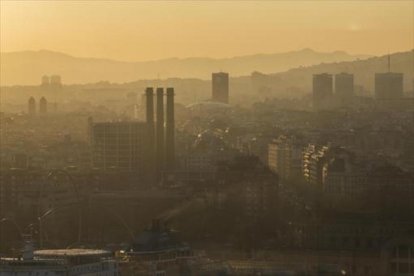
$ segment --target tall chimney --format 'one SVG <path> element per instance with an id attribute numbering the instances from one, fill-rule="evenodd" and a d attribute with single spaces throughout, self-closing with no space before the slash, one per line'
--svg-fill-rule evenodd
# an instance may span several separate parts
<path id="1" fill-rule="evenodd" d="M 166 166 L 168 170 L 172 170 L 174 169 L 175 157 L 175 131 L 174 108 L 174 88 L 167 88 L 166 93 L 167 97 L 166 110 Z"/>
<path id="2" fill-rule="evenodd" d="M 148 150 L 147 154 L 148 166 L 148 174 L 151 180 L 153 179 L 155 167 L 154 161 L 155 149 L 154 139 L 155 137 L 154 120 L 154 92 L 152 87 L 147 87 L 145 92 L 146 98 L 146 120 L 148 132 Z"/>
<path id="3" fill-rule="evenodd" d="M 157 100 L 156 104 L 157 108 L 156 113 L 156 165 L 158 177 L 159 177 L 162 172 L 164 168 L 164 153 L 165 149 L 164 142 L 165 144 L 164 131 L 164 98 L 163 100 L 164 94 L 164 89 L 162 88 L 157 88 L 156 95 L 157 93 Z"/>

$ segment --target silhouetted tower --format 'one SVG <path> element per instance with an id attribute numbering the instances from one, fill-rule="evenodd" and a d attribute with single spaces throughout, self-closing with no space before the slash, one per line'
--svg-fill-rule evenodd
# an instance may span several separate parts
<path id="1" fill-rule="evenodd" d="M 164 98 L 163 100 L 164 94 L 164 89 L 162 88 L 157 88 L 156 95 L 157 93 L 157 98 L 156 107 L 157 105 L 156 114 L 156 142 L 157 140 L 156 147 L 156 159 L 157 173 L 160 177 L 160 175 L 164 168 L 164 162 L 165 148 L 164 143 L 165 145 L 164 130 Z"/>
<path id="2" fill-rule="evenodd" d="M 216 102 L 219 102 L 228 104 L 229 102 L 229 73 L 220 72 L 218 73 L 212 73 L 212 100 Z"/>
<path id="3" fill-rule="evenodd" d="M 352 102 L 352 98 L 354 97 L 354 78 L 353 74 L 344 73 L 340 73 L 335 75 L 335 94 L 339 101 L 339 103 L 341 107 L 345 107 L 349 106 Z"/>
<path id="4" fill-rule="evenodd" d="M 396 73 L 388 72 L 386 73 L 375 73 L 375 98 L 380 100 L 397 99 L 401 99 L 403 96 L 403 73 Z"/>
<path id="5" fill-rule="evenodd" d="M 173 170 L 175 166 L 175 130 L 174 107 L 174 88 L 167 88 L 166 93 L 167 98 L 166 107 L 166 166 L 169 171 Z"/>
<path id="6" fill-rule="evenodd" d="M 313 77 L 313 107 L 315 110 L 328 109 L 333 96 L 333 78 L 331 74 L 323 73 L 325 74 L 314 74 Z"/>
<path id="7" fill-rule="evenodd" d="M 378 100 L 382 100 L 399 99 L 403 98 L 403 73 L 395 73 L 391 72 L 391 57 L 389 54 L 387 57 L 387 73 L 375 73 L 375 98 Z"/>
<path id="8" fill-rule="evenodd" d="M 50 86 L 53 88 L 61 88 L 62 86 L 61 80 L 61 76 L 59 75 L 52 75 L 50 78 Z"/>
<path id="9" fill-rule="evenodd" d="M 154 116 L 154 91 L 152 87 L 147 87 L 145 92 L 146 98 L 146 119 L 148 134 L 148 150 L 147 154 L 148 166 L 148 174 L 151 179 L 151 181 L 154 176 L 155 164 L 155 139 Z"/>
<path id="10" fill-rule="evenodd" d="M 39 101 L 39 114 L 46 114 L 47 112 L 47 102 L 46 98 L 42 97 Z"/>
<path id="11" fill-rule="evenodd" d="M 50 80 L 49 76 L 45 75 L 43 77 L 42 75 L 41 82 L 41 86 L 44 87 L 48 87 L 50 84 Z"/>
<path id="12" fill-rule="evenodd" d="M 30 97 L 28 101 L 28 114 L 31 116 L 35 116 L 36 114 L 36 102 L 34 98 L 35 97 Z"/>

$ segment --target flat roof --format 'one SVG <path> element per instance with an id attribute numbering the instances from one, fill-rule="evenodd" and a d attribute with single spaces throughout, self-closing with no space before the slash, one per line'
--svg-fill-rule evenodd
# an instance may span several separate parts
<path id="1" fill-rule="evenodd" d="M 34 255 L 38 257 L 55 256 L 61 257 L 68 256 L 70 257 L 75 256 L 93 256 L 110 255 L 111 253 L 110 251 L 98 249 L 78 249 L 74 248 L 76 249 L 54 249 L 38 250 L 34 251 Z"/>

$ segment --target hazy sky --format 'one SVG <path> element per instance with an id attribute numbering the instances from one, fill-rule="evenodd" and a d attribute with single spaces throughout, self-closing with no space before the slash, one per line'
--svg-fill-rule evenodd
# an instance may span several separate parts
<path id="1" fill-rule="evenodd" d="M 8 1 L 0 0 L 1 4 L 1 52 L 47 49 L 85 57 L 103 57 L 122 60 L 148 60 L 172 57 L 189 57 L 194 56 L 225 57 L 249 54 L 281 52 L 307 48 L 323 51 L 343 50 L 356 54 L 380 54 L 414 48 L 414 0 L 400 1 L 266 1 L 258 2 L 236 1 L 155 1 L 151 2 L 139 1 L 28 1 Z"/>

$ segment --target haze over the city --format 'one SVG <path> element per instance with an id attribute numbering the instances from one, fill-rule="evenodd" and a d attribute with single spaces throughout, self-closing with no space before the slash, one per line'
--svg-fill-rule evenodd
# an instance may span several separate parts
<path id="1" fill-rule="evenodd" d="M 8 52 L 44 49 L 61 52 L 75 56 L 105 58 L 126 61 L 144 61 L 168 58 L 203 57 L 221 58 L 262 53 L 276 53 L 311 48 L 317 51 L 328 52 L 343 50 L 351 54 L 383 55 L 389 52 L 407 51 L 413 48 L 413 27 L 414 1 L 274 1 L 257 3 L 248 1 L 235 4 L 230 1 L 195 1 L 191 2 L 155 1 L 107 1 L 103 2 L 87 1 L 1 1 L 1 52 Z"/>
<path id="2" fill-rule="evenodd" d="M 153 275 L 176 276 L 306 275 L 311 276 L 406 276 L 414 274 L 414 0 L 398 1 L 370 0 L 245 1 L 241 0 L 219 1 L 0 0 L 0 275 L 143 276 Z"/>

